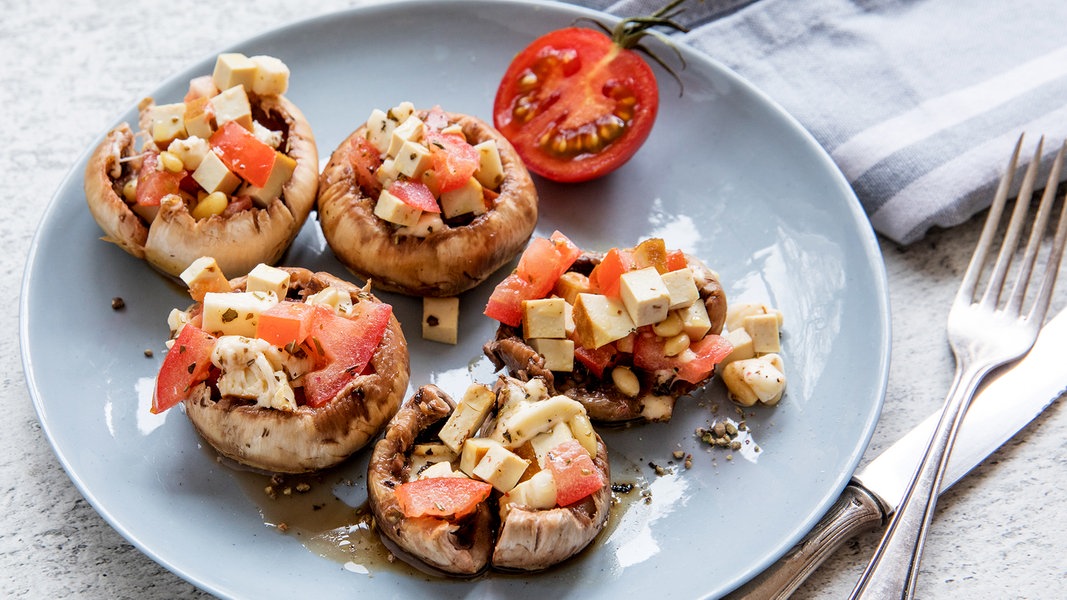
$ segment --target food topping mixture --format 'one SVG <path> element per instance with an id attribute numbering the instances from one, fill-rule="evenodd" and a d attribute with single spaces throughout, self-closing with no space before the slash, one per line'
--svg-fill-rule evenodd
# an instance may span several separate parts
<path id="1" fill-rule="evenodd" d="M 283 62 L 271 56 L 248 57 L 237 53 L 219 54 L 212 75 L 193 79 L 184 100 L 178 103 L 147 106 L 142 121 L 146 139 L 140 156 L 141 168 L 136 175 L 118 179 L 116 187 L 133 211 L 151 223 L 165 198 L 173 195 L 186 205 L 194 218 L 201 219 L 246 210 L 254 206 L 265 207 L 274 199 L 280 197 L 296 166 L 296 161 L 286 154 L 286 125 L 257 108 L 257 99 L 279 96 L 288 88 L 289 70 Z"/>
<path id="2" fill-rule="evenodd" d="M 460 125 L 449 121 L 448 115 L 439 108 L 432 109 L 423 120 L 410 102 L 404 102 L 386 111 L 375 109 L 367 119 L 366 138 L 356 138 L 358 164 L 354 165 L 361 188 L 376 201 L 373 214 L 392 225 L 397 235 L 424 237 L 450 226 L 465 224 L 490 210 L 504 180 L 504 170 L 497 144 L 491 139 L 471 144 Z"/>
<path id="3" fill-rule="evenodd" d="M 318 407 L 329 403 L 352 379 L 366 371 L 392 316 L 391 306 L 379 302 L 353 300 L 349 292 L 332 286 L 300 299 L 300 290 L 291 290 L 288 272 L 261 263 L 247 276 L 245 291 L 234 291 L 213 259 L 205 257 L 194 262 L 181 276 L 197 304 L 187 310 L 173 309 L 168 318 L 172 339 L 158 377 L 152 412 L 162 412 L 189 397 L 196 386 L 207 384 L 213 397 L 243 400 L 264 408 L 292 411 L 303 405 Z"/>
<path id="4" fill-rule="evenodd" d="M 481 384 L 471 385 L 435 438 L 413 446 L 408 481 L 396 487 L 397 498 L 406 517 L 433 516 L 447 518 L 458 518 L 470 513 L 495 490 L 499 493 L 502 519 L 514 505 L 536 510 L 564 507 L 582 500 L 608 484 L 592 460 L 597 454 L 597 437 L 582 404 L 564 396 L 550 396 L 543 380 L 535 379 L 525 383 L 510 379 L 501 387 L 499 400 L 492 390 Z"/>

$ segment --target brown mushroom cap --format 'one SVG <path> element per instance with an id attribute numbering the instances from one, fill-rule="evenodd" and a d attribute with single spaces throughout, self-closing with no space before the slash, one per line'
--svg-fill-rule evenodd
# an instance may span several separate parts
<path id="1" fill-rule="evenodd" d="M 122 184 L 135 176 L 141 161 L 118 162 L 135 155 L 134 136 L 129 126 L 123 123 L 107 134 L 89 158 L 85 172 L 85 192 L 91 214 L 105 233 L 104 239 L 116 243 L 131 255 L 144 259 L 164 273 L 176 276 L 200 256 L 213 256 L 224 272 L 230 275 L 246 273 L 259 263 L 275 264 L 295 238 L 313 208 L 318 184 L 318 153 L 311 127 L 300 110 L 283 96 L 254 98 L 255 109 L 275 122 L 283 123 L 287 131 L 285 153 L 297 162 L 291 179 L 283 186 L 282 195 L 264 208 L 252 208 L 227 217 L 215 216 L 196 221 L 177 197 L 165 197 L 153 223 L 147 223 L 133 212 L 121 195 Z M 142 116 L 153 105 L 150 99 L 141 104 Z"/>
<path id="2" fill-rule="evenodd" d="M 274 472 L 289 473 L 311 472 L 336 465 L 361 448 L 377 435 L 396 412 L 406 391 L 409 377 L 409 359 L 405 339 L 398 320 L 393 316 L 371 360 L 372 372 L 355 377 L 333 400 L 321 407 L 300 406 L 293 412 L 260 407 L 229 398 L 213 399 L 207 384 L 198 385 L 184 402 L 186 413 L 198 432 L 222 455 L 252 467 Z M 291 274 L 291 288 L 311 295 L 332 285 L 349 291 L 353 302 L 380 302 L 376 298 L 352 284 L 325 273 L 316 273 L 300 268 L 282 268 Z M 244 289 L 245 277 L 232 280 L 235 291 Z"/>
<path id="3" fill-rule="evenodd" d="M 376 201 L 360 188 L 353 169 L 356 147 L 352 142 L 366 136 L 366 126 L 361 126 L 339 145 L 332 155 L 320 178 L 318 204 L 319 217 L 326 240 L 341 262 L 357 275 L 374 282 L 376 288 L 419 296 L 453 296 L 476 286 L 520 252 L 532 233 L 537 221 L 537 196 L 531 177 L 511 144 L 491 126 L 473 116 L 447 113 L 448 122 L 460 124 L 467 139 L 474 144 L 490 139 L 496 140 L 504 169 L 504 178 L 493 208 L 466 225 L 451 227 L 423 238 L 396 235 L 392 226 L 373 214 Z"/>
<path id="4" fill-rule="evenodd" d="M 394 489 L 407 480 L 412 446 L 421 432 L 449 416 L 455 405 L 452 399 L 437 386 L 427 385 L 420 388 L 391 421 L 384 436 L 375 445 L 368 470 L 368 491 L 369 503 L 380 531 L 403 550 L 429 565 L 446 573 L 469 576 L 483 571 L 488 564 L 491 551 L 492 516 L 489 507 L 484 503 L 472 514 L 458 522 L 432 517 L 409 519 L 404 517 L 397 501 Z"/>
<path id="5" fill-rule="evenodd" d="M 498 369 L 506 369 L 510 376 L 524 381 L 538 376 L 546 381 L 552 393 L 562 394 L 581 402 L 592 420 L 604 423 L 620 423 L 634 421 L 646 421 L 645 403 L 648 396 L 655 395 L 657 403 L 667 403 L 665 414 L 655 420 L 669 420 L 674 403 L 678 398 L 690 393 L 701 385 L 677 379 L 665 386 L 659 384 L 651 374 L 634 369 L 641 383 L 641 392 L 635 397 L 626 396 L 616 388 L 610 377 L 599 378 L 578 365 L 573 373 L 552 372 L 545 367 L 544 358 L 523 339 L 521 329 L 501 324 L 497 329 L 496 338 L 486 343 L 482 350 Z M 696 279 L 699 293 L 706 306 L 712 326 L 709 333 L 720 334 L 726 318 L 727 300 L 717 274 L 695 257 L 687 255 L 687 259 Z M 602 255 L 588 252 L 582 254 L 571 269 L 586 274 L 602 260 Z"/>

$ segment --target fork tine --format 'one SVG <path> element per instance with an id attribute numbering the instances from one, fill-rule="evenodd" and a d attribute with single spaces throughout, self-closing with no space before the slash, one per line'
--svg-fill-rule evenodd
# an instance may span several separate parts
<path id="1" fill-rule="evenodd" d="M 960 288 L 957 294 L 957 300 L 969 303 L 973 302 L 980 273 L 983 269 L 988 253 L 997 230 L 1017 166 L 1019 155 L 1025 132 L 1018 139 L 1006 170 L 1002 176 L 990 207 L 974 253 L 962 280 Z"/>
<path id="2" fill-rule="evenodd" d="M 1031 198 L 1033 194 L 1033 187 L 1043 150 L 1044 136 L 1039 139 L 1033 158 L 1027 167 L 1012 213 L 1007 230 L 1002 240 L 1000 250 L 995 264 L 994 269 L 982 298 L 982 302 L 995 307 L 999 301 L 1010 266 L 1017 250 L 1020 234 L 1025 224 Z"/>
<path id="3" fill-rule="evenodd" d="M 1045 274 L 1037 297 L 1027 319 L 1038 326 L 1042 325 L 1050 303 L 1052 293 L 1058 274 L 1067 241 L 1067 200 L 1065 200 L 1061 207 L 1055 235 L 1048 259 Z M 1054 167 L 1057 172 L 1057 179 L 1050 179 L 1045 194 L 1055 198 L 1057 189 L 1059 185 L 1058 172 L 1064 155 L 1067 151 L 1067 141 L 1066 139 L 1057 155 Z"/>
<path id="4" fill-rule="evenodd" d="M 1035 261 L 1045 236 L 1048 222 L 1056 198 L 1058 185 L 1065 149 L 1067 149 L 1067 141 L 1060 148 L 1053 161 L 1047 181 L 1031 231 L 1025 252 L 1006 311 L 1021 315 L 1023 305 L 1031 278 Z"/>

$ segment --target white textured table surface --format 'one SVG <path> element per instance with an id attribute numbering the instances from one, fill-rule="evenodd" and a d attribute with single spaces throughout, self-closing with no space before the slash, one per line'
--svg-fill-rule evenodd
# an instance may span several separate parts
<path id="1" fill-rule="evenodd" d="M 0 194 L 9 213 L 0 221 L 0 271 L 9 283 L 0 297 L 0 328 L 7 340 L 0 344 L 0 402 L 6 409 L 0 440 L 0 591 L 5 597 L 46 598 L 193 598 L 207 596 L 134 549 L 89 506 L 62 469 L 43 434 L 25 385 L 18 340 L 19 285 L 34 231 L 54 191 L 91 142 L 128 107 L 172 73 L 216 49 L 296 19 L 357 4 L 340 0 L 312 3 L 277 0 L 176 3 L 127 3 L 44 0 L 13 0 L 6 3 L 0 31 L 0 103 L 3 107 Z M 942 498 L 924 558 L 919 598 L 1060 598 L 1067 576 L 1067 410 L 1060 401 Z M 954 230 L 933 233 L 927 240 L 903 250 L 883 242 L 893 309 L 893 362 L 885 407 L 868 455 L 874 455 L 935 409 L 950 383 L 953 361 L 943 337 L 948 308 L 981 224 L 974 221 Z M 877 542 L 878 535 L 870 534 L 847 543 L 794 597 L 803 598 L 845 598 Z M 1057 296 L 1057 308 L 1067 304 L 1066 284 Z"/>

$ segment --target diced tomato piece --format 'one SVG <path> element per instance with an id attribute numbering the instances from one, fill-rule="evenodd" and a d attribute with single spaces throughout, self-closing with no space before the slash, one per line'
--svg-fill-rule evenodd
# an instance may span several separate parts
<path id="1" fill-rule="evenodd" d="M 650 331 L 642 331 L 636 336 L 634 344 L 634 365 L 647 371 L 670 370 L 674 372 L 677 378 L 696 384 L 709 377 L 717 364 L 731 352 L 732 346 L 726 339 L 719 335 L 709 334 L 700 340 L 692 343 L 688 349 L 673 357 L 664 356 L 664 340 Z"/>
<path id="2" fill-rule="evenodd" d="M 230 170 L 253 185 L 259 187 L 266 186 L 275 162 L 275 150 L 235 121 L 229 121 L 210 136 L 209 143 L 212 149 Z"/>
<path id="3" fill-rule="evenodd" d="M 517 327 L 521 324 L 522 314 L 522 301 L 528 299 L 535 299 L 532 286 L 526 279 L 519 277 L 516 273 L 512 273 L 494 288 L 484 311 L 485 315 L 509 326 Z"/>
<path id="4" fill-rule="evenodd" d="M 188 172 L 184 170 L 174 173 L 160 168 L 158 162 L 158 153 L 147 153 L 144 158 L 138 177 L 136 191 L 136 204 L 144 206 L 159 206 L 163 197 L 173 194 L 180 194 L 182 181 L 186 176 Z"/>
<path id="5" fill-rule="evenodd" d="M 494 290 L 483 314 L 516 328 L 521 322 L 522 312 L 522 301 L 543 298 L 553 289 L 557 280 L 573 263 L 581 253 L 580 249 L 562 233 L 555 231 L 548 239 L 538 238 L 532 240 L 521 256 L 516 271 L 503 280 Z"/>
<path id="6" fill-rule="evenodd" d="M 552 473 L 556 486 L 557 504 L 562 507 L 572 504 L 600 490 L 606 483 L 589 454 L 578 440 L 571 439 L 563 442 L 546 454 L 546 465 Z"/>
<path id="7" fill-rule="evenodd" d="M 430 151 L 434 169 L 441 194 L 465 186 L 477 169 L 480 163 L 480 157 L 478 151 L 470 144 L 466 140 L 462 134 L 454 133 L 445 134 L 433 129 L 427 129 L 424 134 Z"/>
<path id="8" fill-rule="evenodd" d="M 586 348 L 576 341 L 574 348 L 574 354 L 576 359 L 598 378 L 603 377 L 605 370 L 609 367 L 613 366 L 618 361 L 619 353 L 614 343 L 609 343 L 595 349 Z"/>
<path id="9" fill-rule="evenodd" d="M 217 338 L 191 324 L 185 324 L 165 358 L 158 374 L 151 412 L 157 414 L 167 410 L 185 399 L 194 386 L 208 379 L 212 364 L 210 359 Z"/>
<path id="10" fill-rule="evenodd" d="M 602 294 L 612 297 L 619 297 L 620 276 L 633 269 L 635 265 L 631 251 L 612 248 L 605 255 L 601 261 L 593 270 L 590 275 L 590 282 Z"/>
<path id="11" fill-rule="evenodd" d="M 395 488 L 396 498 L 400 509 L 407 518 L 423 517 L 460 518 L 474 512 L 479 504 L 488 498 L 492 490 L 492 484 L 464 477 L 441 477 L 421 479 L 405 482 Z"/>
<path id="12" fill-rule="evenodd" d="M 359 314 L 351 318 L 344 317 L 323 306 L 317 306 L 311 328 L 312 345 L 322 350 L 324 366 L 306 375 L 304 387 L 308 406 L 319 407 L 329 402 L 354 378 L 362 373 L 372 358 L 389 324 L 393 309 L 388 304 L 368 302 L 362 302 Z"/>
<path id="13" fill-rule="evenodd" d="M 364 137 L 358 136 L 351 140 L 352 147 L 351 158 L 357 184 L 370 198 L 377 198 L 381 190 L 381 183 L 376 176 L 375 173 L 382 163 L 381 155 L 371 142 Z"/>
<path id="14" fill-rule="evenodd" d="M 391 185 L 387 190 L 407 205 L 425 212 L 440 213 L 441 210 L 434 195 L 428 186 L 423 183 L 409 180 L 398 180 Z"/>
<path id="15" fill-rule="evenodd" d="M 672 250 L 667 253 L 666 262 L 668 272 L 680 270 L 688 266 L 688 261 L 684 253 L 680 250 Z"/>
<path id="16" fill-rule="evenodd" d="M 301 302 L 282 301 L 262 313 L 258 322 L 256 336 L 278 347 L 283 347 L 291 343 L 299 345 L 309 336 L 316 311 L 314 305 Z"/>

